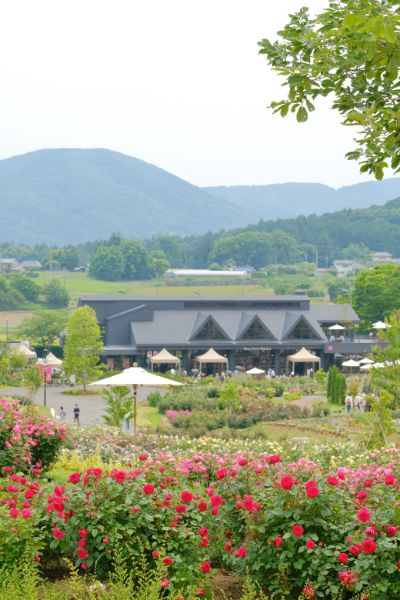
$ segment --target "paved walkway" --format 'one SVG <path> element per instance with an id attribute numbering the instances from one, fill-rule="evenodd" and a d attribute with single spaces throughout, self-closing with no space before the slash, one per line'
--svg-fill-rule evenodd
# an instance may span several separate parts
<path id="1" fill-rule="evenodd" d="M 76 402 L 80 409 L 80 424 L 85 425 L 104 424 L 102 417 L 104 410 L 104 401 L 101 395 L 79 395 L 75 396 L 61 393 L 64 391 L 74 389 L 68 386 L 54 385 L 48 385 L 46 388 L 46 405 L 55 410 L 57 416 L 61 405 L 63 406 L 66 413 L 65 423 L 73 423 L 73 409 Z M 9 388 L 0 389 L 0 396 L 29 396 L 27 390 L 21 387 L 17 388 L 13 387 Z M 138 401 L 144 401 L 147 397 L 155 388 L 138 388 Z M 39 405 L 44 405 L 44 389 L 43 385 L 34 397 L 34 402 Z M 103 388 L 95 386 L 89 389 L 101 390 Z M 164 390 L 159 390 L 161 394 Z"/>

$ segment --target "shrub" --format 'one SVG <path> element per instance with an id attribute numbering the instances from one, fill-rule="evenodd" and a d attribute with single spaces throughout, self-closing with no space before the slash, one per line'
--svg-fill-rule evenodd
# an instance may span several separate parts
<path id="1" fill-rule="evenodd" d="M 162 397 L 159 391 L 155 391 L 155 392 L 150 393 L 147 399 L 148 404 L 153 407 L 157 407 Z"/>
<path id="2" fill-rule="evenodd" d="M 0 468 L 9 467 L 14 467 L 23 472 L 27 472 L 31 469 L 44 470 L 54 463 L 65 435 L 65 426 L 60 426 L 44 417 L 39 417 L 33 407 L 22 408 L 16 400 L 0 399 Z"/>

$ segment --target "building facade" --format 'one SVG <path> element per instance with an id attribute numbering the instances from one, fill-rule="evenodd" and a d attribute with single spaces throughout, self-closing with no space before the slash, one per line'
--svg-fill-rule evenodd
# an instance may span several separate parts
<path id="1" fill-rule="evenodd" d="M 328 328 L 337 323 L 350 328 L 360 320 L 350 305 L 340 304 L 310 304 L 309 297 L 296 295 L 290 296 L 208 298 L 204 297 L 176 298 L 142 298 L 126 296 L 84 296 L 80 297 L 79 306 L 88 305 L 95 309 L 103 334 L 104 346 L 102 355 L 110 367 L 125 368 L 134 362 L 146 367 L 150 357 L 164 347 L 181 358 L 183 368 L 188 371 L 196 367 L 196 356 L 203 353 L 211 347 L 228 358 L 230 370 L 238 366 L 248 368 L 255 366 L 265 369 L 273 368 L 277 374 L 287 373 L 290 366 L 286 357 L 303 347 L 321 357 L 321 366 L 326 369 L 333 363 L 336 345 Z"/>

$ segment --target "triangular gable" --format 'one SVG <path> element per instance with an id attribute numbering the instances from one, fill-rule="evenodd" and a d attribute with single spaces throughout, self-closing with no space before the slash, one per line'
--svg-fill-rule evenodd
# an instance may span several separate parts
<path id="1" fill-rule="evenodd" d="M 222 328 L 210 314 L 206 315 L 203 314 L 201 319 L 197 318 L 195 324 L 190 340 L 225 340 L 230 339 L 226 333 Z"/>
<path id="2" fill-rule="evenodd" d="M 284 339 L 290 340 L 299 339 L 321 339 L 321 337 L 315 330 L 312 326 L 304 316 L 300 316 L 294 324 L 290 328 L 287 332 Z"/>
<path id="3" fill-rule="evenodd" d="M 274 340 L 275 338 L 270 331 L 265 325 L 258 315 L 253 315 L 246 325 L 242 329 L 241 333 L 239 335 L 238 339 L 243 340 Z"/>

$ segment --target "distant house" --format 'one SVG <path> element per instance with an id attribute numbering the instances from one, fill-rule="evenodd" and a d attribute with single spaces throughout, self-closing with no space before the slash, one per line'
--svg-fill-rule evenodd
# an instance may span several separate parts
<path id="1" fill-rule="evenodd" d="M 390 263 L 393 261 L 393 257 L 391 253 L 385 252 L 377 252 L 372 255 L 372 263 L 373 265 L 380 264 Z"/>
<path id="2" fill-rule="evenodd" d="M 168 269 L 165 276 L 174 278 L 179 277 L 234 277 L 241 278 L 250 276 L 250 273 L 247 271 L 231 270 L 219 270 L 197 269 Z"/>
<path id="3" fill-rule="evenodd" d="M 24 270 L 39 270 L 43 267 L 42 266 L 41 262 L 36 260 L 25 260 L 20 262 L 21 266 Z"/>
<path id="4" fill-rule="evenodd" d="M 0 273 L 4 273 L 19 272 L 23 271 L 23 269 L 19 262 L 16 259 L 12 258 L 0 258 Z"/>
<path id="5" fill-rule="evenodd" d="M 334 269 L 335 267 L 336 272 L 339 277 L 354 273 L 362 268 L 362 265 L 356 261 L 352 260 L 335 260 L 333 263 Z"/>

